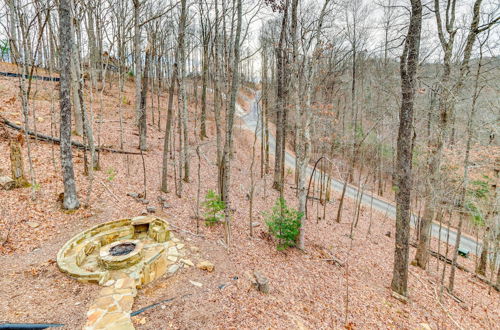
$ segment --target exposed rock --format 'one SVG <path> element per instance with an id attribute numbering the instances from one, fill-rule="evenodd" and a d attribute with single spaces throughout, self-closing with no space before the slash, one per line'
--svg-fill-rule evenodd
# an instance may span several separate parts
<path id="1" fill-rule="evenodd" d="M 408 298 L 404 296 L 399 294 L 399 293 L 392 291 L 391 293 L 392 297 L 393 297 L 403 303 L 406 304 L 410 301 L 409 300 Z"/>
<path id="2" fill-rule="evenodd" d="M 148 213 L 147 209 L 145 209 L 141 211 L 141 215 L 147 215 Z"/>
<path id="3" fill-rule="evenodd" d="M 203 261 L 197 264 L 197 268 L 202 269 L 200 270 L 205 270 L 209 272 L 211 272 L 213 271 L 215 267 L 211 262 L 207 261 Z"/>
<path id="4" fill-rule="evenodd" d="M 252 227 L 256 227 L 260 226 L 260 223 L 258 222 L 252 222 L 251 226 L 252 224 Z"/>
<path id="5" fill-rule="evenodd" d="M 15 181 L 11 178 L 7 176 L 0 176 L 0 188 L 6 190 L 10 190 L 14 188 L 15 188 Z"/>
<path id="6" fill-rule="evenodd" d="M 391 232 L 389 231 L 387 232 L 386 232 L 385 236 L 389 237 L 390 239 L 391 235 Z"/>
<path id="7" fill-rule="evenodd" d="M 128 195 L 126 196 L 129 196 L 137 199 L 138 197 L 139 199 L 139 195 L 138 193 L 130 192 L 126 194 Z"/>
<path id="8" fill-rule="evenodd" d="M 160 196 L 157 197 L 159 202 L 166 202 L 167 201 L 166 197 Z"/>
<path id="9" fill-rule="evenodd" d="M 40 224 L 36 222 L 30 221 L 29 221 L 25 223 L 27 224 L 27 225 L 32 228 L 36 228 L 40 226 Z"/>
<path id="10" fill-rule="evenodd" d="M 156 207 L 153 206 L 149 206 L 146 208 L 147 212 L 151 213 L 155 213 L 156 211 Z"/>
<path id="11" fill-rule="evenodd" d="M 194 265 L 194 264 L 191 260 L 187 259 L 180 259 L 180 263 L 181 262 L 186 265 L 189 266 L 193 267 Z"/>
<path id="12" fill-rule="evenodd" d="M 168 272 L 171 274 L 173 274 L 181 267 L 177 264 L 175 264 L 171 265 L 168 269 Z"/>
<path id="13" fill-rule="evenodd" d="M 174 246 L 173 246 L 169 248 L 167 253 L 169 256 L 173 256 L 177 257 L 180 256 L 180 255 L 176 247 Z"/>
<path id="14" fill-rule="evenodd" d="M 181 243 L 179 244 L 177 244 L 177 249 L 183 249 L 185 245 L 186 244 Z"/>
<path id="15" fill-rule="evenodd" d="M 253 288 L 264 293 L 269 293 L 269 283 L 267 278 L 261 273 L 257 271 L 253 273 L 250 271 L 245 271 L 242 277 L 235 276 L 232 280 L 237 280 L 236 284 L 238 288 L 248 291 Z"/>
<path id="16" fill-rule="evenodd" d="M 191 252 L 196 253 L 200 251 L 200 249 L 198 247 L 194 246 L 190 246 L 190 248 Z"/>
<path id="17" fill-rule="evenodd" d="M 245 272 L 241 280 L 242 281 L 238 281 L 238 286 L 247 291 L 251 289 L 249 288 L 255 287 L 256 289 L 257 285 L 257 282 L 253 274 L 250 273 L 252 272 L 246 271 Z"/>
<path id="18" fill-rule="evenodd" d="M 202 287 L 203 285 L 202 283 L 190 280 L 189 282 L 193 285 L 198 287 Z"/>
<path id="19" fill-rule="evenodd" d="M 111 286 L 115 283 L 115 280 L 109 280 L 103 285 L 108 287 Z"/>
<path id="20" fill-rule="evenodd" d="M 118 289 L 129 288 L 135 288 L 135 283 L 134 279 L 130 278 L 121 278 L 123 279 L 118 279 L 115 284 L 114 287 Z"/>
<path id="21" fill-rule="evenodd" d="M 162 204 L 163 208 L 167 208 L 167 209 L 172 207 L 169 203 L 165 202 Z"/>
<path id="22" fill-rule="evenodd" d="M 140 202 L 141 202 L 141 203 L 146 205 L 149 204 L 149 200 L 141 198 L 137 200 Z"/>
<path id="23" fill-rule="evenodd" d="M 257 286 L 257 290 L 262 292 L 265 293 L 269 293 L 269 282 L 267 278 L 263 274 L 258 271 L 255 271 L 254 274 L 256 280 Z"/>

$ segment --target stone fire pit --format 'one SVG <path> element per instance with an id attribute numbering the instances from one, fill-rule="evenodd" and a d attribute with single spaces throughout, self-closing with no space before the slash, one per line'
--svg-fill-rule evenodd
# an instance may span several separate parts
<path id="1" fill-rule="evenodd" d="M 79 233 L 64 244 L 57 256 L 57 264 L 61 271 L 80 281 L 94 283 L 104 286 L 99 296 L 89 309 L 85 329 L 134 329 L 129 316 L 137 289 L 161 277 L 167 273 L 171 275 L 183 264 L 180 258 L 185 254 L 181 250 L 184 246 L 178 239 L 173 237 L 169 230 L 169 224 L 163 219 L 151 216 L 141 216 L 136 218 L 117 220 L 101 224 Z"/>
<path id="2" fill-rule="evenodd" d="M 100 248 L 99 254 L 99 262 L 105 269 L 112 270 L 117 270 L 133 266 L 142 260 L 143 256 L 143 243 L 139 240 L 120 240 Z"/>

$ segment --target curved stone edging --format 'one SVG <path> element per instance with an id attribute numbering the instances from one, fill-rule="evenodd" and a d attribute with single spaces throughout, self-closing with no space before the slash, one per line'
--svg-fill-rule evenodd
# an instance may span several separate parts
<path id="1" fill-rule="evenodd" d="M 184 244 L 170 234 L 168 222 L 160 218 L 149 216 L 142 216 L 133 218 L 112 221 L 95 226 L 76 235 L 65 243 L 57 255 L 57 263 L 60 270 L 80 281 L 97 283 L 106 287 L 101 290 L 98 298 L 92 303 L 87 314 L 87 319 L 84 330 L 103 330 L 134 329 L 130 316 L 132 305 L 138 289 L 151 282 L 161 277 L 165 274 L 173 275 L 182 267 L 188 267 L 194 265 L 191 261 L 185 259 Z M 111 255 L 110 250 L 119 244 L 134 244 L 134 248 L 119 255 Z"/>

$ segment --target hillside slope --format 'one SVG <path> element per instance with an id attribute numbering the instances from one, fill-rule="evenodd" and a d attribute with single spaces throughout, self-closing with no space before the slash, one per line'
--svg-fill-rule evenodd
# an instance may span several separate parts
<path id="1" fill-rule="evenodd" d="M 164 132 L 151 123 L 148 129 L 149 150 L 145 153 L 147 197 L 157 214 L 181 229 L 176 234 L 201 249 L 197 260 L 209 260 L 215 264 L 215 272 L 209 273 L 192 267 L 183 269 L 173 277 L 159 279 L 138 292 L 133 311 L 161 300 L 176 297 L 178 298 L 134 317 L 137 329 L 192 328 L 338 328 L 348 325 L 353 328 L 417 328 L 422 322 L 436 328 L 493 328 L 500 323 L 500 306 L 497 292 L 491 292 L 480 282 L 461 272 L 457 276 L 456 295 L 465 302 L 459 304 L 446 293 L 441 304 L 437 298 L 436 283 L 440 276 L 434 259 L 430 262 L 429 273 L 410 266 L 410 302 L 406 305 L 391 297 L 389 287 L 392 274 L 394 223 L 384 215 L 362 207 L 361 217 L 352 239 L 348 237 L 355 206 L 351 200 L 346 200 L 343 221 L 338 225 L 334 220 L 337 208 L 337 202 L 326 205 L 326 219 L 316 219 L 323 211 L 315 204 L 310 204 L 311 213 L 306 228 L 306 251 L 291 250 L 284 252 L 277 251 L 267 232 L 263 212 L 271 209 L 278 195 L 271 187 L 272 177 L 259 178 L 259 166 L 255 165 L 256 185 L 254 211 L 254 237 L 249 236 L 248 194 L 250 187 L 250 170 L 253 133 L 241 128 L 241 121 L 235 124 L 235 150 L 232 185 L 233 243 L 229 250 L 222 245 L 223 230 L 221 226 L 206 227 L 200 220 L 200 237 L 190 234 L 196 232 L 195 210 L 197 189 L 200 182 L 202 196 L 210 189 L 216 190 L 215 129 L 211 113 L 209 119 L 209 140 L 201 148 L 200 181 L 197 177 L 198 160 L 194 151 L 197 141 L 193 133 L 190 137 L 191 173 L 190 183 L 184 185 L 183 198 L 177 198 L 173 193 L 163 194 L 171 208 L 162 209 L 158 200 Z M 0 191 L 1 211 L 0 232 L 9 239 L 0 247 L 2 269 L 0 299 L 0 319 L 12 322 L 35 322 L 64 323 L 67 329 L 79 328 L 84 322 L 86 311 L 99 290 L 96 285 L 82 284 L 60 273 L 54 262 L 57 251 L 73 235 L 96 224 L 115 219 L 136 216 L 146 209 L 144 205 L 127 196 L 128 192 L 143 192 L 143 167 L 141 157 L 105 153 L 101 155 L 101 171 L 95 172 L 91 190 L 89 207 L 70 213 L 62 211 L 56 197 L 62 192 L 58 146 L 30 140 L 34 169 L 39 186 L 33 201 L 31 188 Z M 133 87 L 131 82 L 122 101 L 115 85 L 104 90 L 101 103 L 96 92 L 92 106 L 96 120 L 94 126 L 102 145 L 117 147 L 119 143 L 118 102 L 123 102 L 125 150 L 136 150 L 138 139 L 134 125 Z M 36 81 L 34 87 L 34 115 L 30 116 L 31 128 L 35 122 L 38 131 L 50 133 L 51 100 L 58 100 L 54 83 Z M 14 121 L 22 121 L 15 79 L 0 77 L 0 114 Z M 271 292 L 265 295 L 247 287 L 244 273 L 258 270 L 269 278 Z M 89 189 L 89 180 L 83 174 L 82 151 L 74 150 L 75 168 L 80 199 L 84 202 Z M 0 171 L 9 172 L 8 145 L 3 138 L 0 142 Z M 288 172 L 285 195 L 290 205 L 294 205 L 293 174 Z M 162 126 L 165 122 L 166 92 L 161 100 Z M 191 103 L 190 124 L 193 129 L 197 112 Z M 202 288 L 191 285 L 190 280 L 202 283 Z M 341 261 L 342 266 L 330 261 L 332 256 Z M 25 153 L 25 168 L 28 174 L 27 157 Z M 54 111 L 58 112 L 58 104 L 54 103 Z M 102 116 L 100 130 L 97 119 Z M 256 164 L 260 161 L 257 151 Z"/>

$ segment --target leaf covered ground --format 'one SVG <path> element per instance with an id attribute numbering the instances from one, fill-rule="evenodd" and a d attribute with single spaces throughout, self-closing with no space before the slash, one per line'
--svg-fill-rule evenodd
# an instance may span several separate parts
<path id="1" fill-rule="evenodd" d="M 271 189 L 272 175 L 260 177 L 260 147 L 258 143 L 255 164 L 256 184 L 254 206 L 254 236 L 249 235 L 249 203 L 251 151 L 254 133 L 243 129 L 241 121 L 235 124 L 235 153 L 233 163 L 231 197 L 233 241 L 228 250 L 223 245 L 223 228 L 219 225 L 207 227 L 199 220 L 199 237 L 183 231 L 175 233 L 189 244 L 201 248 L 196 261 L 208 260 L 216 265 L 211 274 L 193 267 L 181 269 L 174 277 L 157 280 L 138 292 L 133 311 L 168 298 L 176 298 L 133 318 L 137 329 L 187 328 L 312 328 L 416 328 L 423 323 L 434 329 L 452 328 L 477 329 L 497 328 L 500 323 L 499 294 L 465 272 L 458 271 L 455 295 L 464 301 L 460 304 L 447 294 L 439 303 L 437 286 L 443 266 L 432 259 L 427 272 L 410 266 L 410 301 L 406 305 L 391 297 L 389 286 L 392 275 L 394 236 L 394 221 L 364 206 L 352 239 L 349 234 L 354 212 L 354 201 L 346 200 L 342 224 L 335 223 L 339 196 L 326 206 L 325 219 L 316 219 L 323 214 L 322 206 L 311 203 L 306 230 L 307 239 L 305 252 L 296 250 L 278 251 L 267 232 L 262 213 L 271 209 L 279 195 Z M 83 153 L 74 149 L 75 169 L 80 200 L 84 203 L 90 190 L 89 207 L 72 212 L 64 212 L 56 198 L 63 191 L 59 163 L 59 148 L 49 143 L 31 140 L 30 145 L 38 189 L 24 188 L 0 192 L 0 232 L 4 240 L 0 249 L 0 321 L 63 323 L 68 330 L 83 326 L 86 311 L 99 291 L 98 285 L 80 283 L 59 272 L 55 263 L 56 253 L 63 244 L 75 234 L 94 225 L 111 220 L 139 215 L 146 207 L 126 194 L 143 192 L 143 167 L 141 156 L 104 153 L 100 155 L 101 170 L 94 173 L 92 185 L 83 173 Z M 149 149 L 145 154 L 148 205 L 157 207 L 156 214 L 182 229 L 193 233 L 197 231 L 196 200 L 198 185 L 196 147 L 198 140 L 190 133 L 191 177 L 179 199 L 172 193 L 162 195 L 159 190 L 164 132 L 157 129 L 157 117 L 154 126 L 148 111 L 150 124 L 148 128 Z M 123 99 L 119 101 L 116 86 L 104 90 L 101 103 L 97 92 L 93 95 L 94 129 L 103 145 L 119 148 L 118 101 L 123 103 L 125 149 L 137 151 L 138 138 L 134 124 L 133 91 L 131 82 Z M 57 87 L 54 83 L 36 81 L 34 87 L 30 126 L 41 132 L 50 133 L 51 109 L 57 114 Z M 215 124 L 209 115 L 209 138 L 201 148 L 201 196 L 216 188 L 217 168 L 215 164 Z M 14 121 L 22 121 L 16 79 L 0 77 L 0 114 Z M 264 294 L 247 287 L 244 273 L 258 270 L 270 279 L 270 294 Z M 0 140 L 0 170 L 8 175 L 10 162 L 7 141 Z M 285 197 L 292 207 L 296 202 L 292 173 L 288 173 Z M 190 128 L 198 126 L 194 102 L 190 109 Z M 166 91 L 161 98 L 161 126 L 165 124 Z M 158 196 L 165 196 L 171 208 L 162 208 Z M 472 269 L 473 261 L 461 258 L 459 262 Z M 29 173 L 25 144 L 24 148 L 25 170 Z M 343 267 L 330 260 L 332 256 L 342 262 Z M 168 183 L 173 191 L 173 177 Z M 201 287 L 193 285 L 190 281 L 201 283 Z"/>

